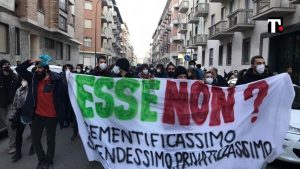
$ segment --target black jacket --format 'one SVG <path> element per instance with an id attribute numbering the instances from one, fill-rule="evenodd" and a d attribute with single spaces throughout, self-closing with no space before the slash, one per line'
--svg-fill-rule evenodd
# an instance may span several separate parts
<path id="1" fill-rule="evenodd" d="M 21 85 L 21 81 L 19 77 L 11 70 L 9 74 L 5 77 L 3 74 L 2 70 L 0 70 L 0 92 L 2 95 L 0 97 L 5 97 L 1 99 L 0 107 L 5 107 L 13 102 L 16 91 L 20 86 Z M 5 95 L 2 93 L 7 92 L 7 95 Z"/>
<path id="2" fill-rule="evenodd" d="M 63 128 L 67 115 L 65 114 L 66 110 L 66 101 L 67 95 L 66 86 L 63 82 L 62 78 L 59 74 L 54 72 L 50 72 L 50 80 L 53 86 L 53 96 L 54 106 L 57 114 L 57 118 L 61 128 Z M 38 80 L 35 76 L 35 74 L 28 71 L 26 69 L 32 65 L 30 61 L 26 61 L 19 65 L 16 69 L 16 70 L 21 77 L 25 79 L 28 83 L 29 90 L 27 98 L 25 104 L 29 104 L 26 107 L 27 110 L 23 110 L 23 115 L 26 111 L 26 113 L 29 117 L 32 116 L 32 118 L 36 109 L 37 90 L 39 81 Z"/>
<path id="3" fill-rule="evenodd" d="M 236 85 L 240 85 L 249 83 L 263 79 L 270 77 L 271 75 L 266 72 L 265 72 L 262 74 L 254 74 L 253 72 L 253 68 L 249 68 L 251 69 L 248 69 L 245 75 L 238 79 Z"/>
<path id="4" fill-rule="evenodd" d="M 111 77 L 111 71 L 110 73 L 109 69 L 103 70 L 101 70 L 99 66 L 96 66 L 95 68 L 90 71 L 89 75 L 100 76 Z"/>
<path id="5" fill-rule="evenodd" d="M 228 87 L 229 86 L 226 80 L 225 81 L 225 77 L 224 79 L 221 75 L 217 75 L 217 76 L 216 80 L 215 78 L 212 85 L 222 87 Z"/>

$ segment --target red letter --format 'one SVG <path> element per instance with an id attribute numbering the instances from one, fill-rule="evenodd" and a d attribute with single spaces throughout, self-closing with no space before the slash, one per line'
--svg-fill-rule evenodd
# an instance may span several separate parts
<path id="1" fill-rule="evenodd" d="M 257 97 L 254 102 L 254 109 L 252 113 L 253 113 L 253 118 L 252 116 L 251 122 L 254 123 L 257 119 L 257 113 L 259 112 L 258 108 L 261 104 L 264 98 L 267 96 L 268 92 L 268 87 L 269 87 L 266 81 L 258 81 L 258 82 L 250 84 L 246 90 L 244 92 L 244 97 L 245 101 L 253 97 L 253 93 L 252 95 L 253 90 L 258 89 L 259 91 Z"/>
<path id="2" fill-rule="evenodd" d="M 229 123 L 234 121 L 234 106 L 235 102 L 234 97 L 235 89 L 233 88 L 228 88 L 228 94 L 227 99 L 226 101 L 225 94 L 221 88 L 213 86 L 212 89 L 212 98 L 211 105 L 212 109 L 210 117 L 210 121 L 209 125 L 211 126 L 215 126 L 220 125 L 221 121 L 220 120 L 220 112 L 222 109 L 222 115 L 225 123 Z"/>
<path id="3" fill-rule="evenodd" d="M 190 117 L 188 99 L 188 95 L 187 82 L 181 82 L 180 85 L 180 89 L 179 93 L 176 84 L 176 82 L 170 81 L 168 79 L 165 94 L 164 110 L 163 119 L 163 123 L 171 124 L 175 124 L 175 109 L 179 120 L 180 125 L 189 125 L 190 123 Z"/>
<path id="4" fill-rule="evenodd" d="M 192 85 L 191 89 L 190 106 L 193 120 L 194 120 L 197 125 L 202 125 L 205 121 L 207 117 L 209 109 L 209 103 L 210 95 L 209 91 L 208 86 L 197 81 Z M 199 97 L 202 92 L 203 94 L 203 102 L 202 100 L 201 108 L 199 108 L 198 101 L 199 101 Z"/>

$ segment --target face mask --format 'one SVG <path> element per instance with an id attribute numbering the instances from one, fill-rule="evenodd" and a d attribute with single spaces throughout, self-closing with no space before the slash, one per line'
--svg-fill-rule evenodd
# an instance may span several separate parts
<path id="1" fill-rule="evenodd" d="M 76 70 L 78 74 L 79 73 L 81 72 L 81 69 L 78 69 Z"/>
<path id="2" fill-rule="evenodd" d="M 162 71 L 159 69 L 157 69 L 157 73 L 160 73 Z"/>
<path id="3" fill-rule="evenodd" d="M 195 67 L 195 65 L 190 65 L 190 68 L 194 69 Z"/>
<path id="4" fill-rule="evenodd" d="M 143 72 L 143 74 L 148 74 L 148 69 L 144 69 Z"/>
<path id="5" fill-rule="evenodd" d="M 206 78 L 205 80 L 205 84 L 206 83 L 210 85 L 212 84 L 213 80 L 213 78 Z"/>
<path id="6" fill-rule="evenodd" d="M 89 73 L 90 71 L 91 70 L 86 70 L 86 73 Z"/>
<path id="7" fill-rule="evenodd" d="M 28 84 L 27 81 L 23 80 L 21 83 L 22 87 L 27 87 Z"/>
<path id="8" fill-rule="evenodd" d="M 265 65 L 263 64 L 259 65 L 257 65 L 256 68 L 257 73 L 259 74 L 263 74 L 265 70 Z"/>
<path id="9" fill-rule="evenodd" d="M 106 63 L 103 63 L 99 64 L 99 66 L 101 70 L 105 70 L 107 68 L 107 64 Z"/>
<path id="10" fill-rule="evenodd" d="M 155 68 L 151 68 L 149 69 L 153 71 L 154 69 Z"/>
<path id="11" fill-rule="evenodd" d="M 43 72 L 39 74 L 40 73 L 36 73 L 36 78 L 39 80 L 41 80 L 45 78 L 46 76 L 46 72 L 44 70 Z"/>
<path id="12" fill-rule="evenodd" d="M 115 74 L 119 74 L 120 72 L 120 68 L 118 66 L 114 66 L 112 70 L 113 73 Z"/>

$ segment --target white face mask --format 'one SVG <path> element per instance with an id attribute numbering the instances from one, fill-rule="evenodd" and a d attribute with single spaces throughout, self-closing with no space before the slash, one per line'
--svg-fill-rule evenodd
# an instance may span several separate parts
<path id="1" fill-rule="evenodd" d="M 148 74 L 148 69 L 144 69 L 143 72 L 143 74 Z"/>
<path id="2" fill-rule="evenodd" d="M 212 84 L 213 80 L 213 78 L 206 78 L 205 80 L 205 84 L 206 83 L 210 85 Z"/>
<path id="3" fill-rule="evenodd" d="M 22 87 L 27 87 L 28 84 L 27 81 L 23 80 L 22 81 L 21 83 Z"/>
<path id="4" fill-rule="evenodd" d="M 89 73 L 90 71 L 91 70 L 86 70 L 86 73 Z"/>
<path id="5" fill-rule="evenodd" d="M 81 72 L 81 69 L 78 69 L 76 70 L 78 74 L 79 73 Z"/>
<path id="6" fill-rule="evenodd" d="M 103 63 L 99 64 L 99 66 L 101 70 L 105 70 L 107 68 L 107 64 L 106 63 Z"/>
<path id="7" fill-rule="evenodd" d="M 119 66 L 114 66 L 112 70 L 113 73 L 118 74 L 120 73 L 120 69 Z"/>
<path id="8" fill-rule="evenodd" d="M 159 69 L 157 69 L 157 73 L 160 73 L 162 71 Z"/>
<path id="9" fill-rule="evenodd" d="M 190 68 L 194 69 L 195 67 L 195 65 L 190 65 Z"/>
<path id="10" fill-rule="evenodd" d="M 258 74 L 263 74 L 265 70 L 265 65 L 263 64 L 258 65 L 256 66 L 256 70 Z"/>

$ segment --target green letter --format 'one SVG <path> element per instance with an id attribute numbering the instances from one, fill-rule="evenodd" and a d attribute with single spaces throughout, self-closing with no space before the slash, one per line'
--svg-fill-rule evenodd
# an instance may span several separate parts
<path id="1" fill-rule="evenodd" d="M 157 104 L 157 96 L 152 94 L 150 94 L 150 90 L 159 90 L 160 86 L 160 81 L 158 80 L 143 80 L 142 83 L 143 87 L 142 92 L 142 105 L 141 120 L 144 121 L 153 122 L 157 121 L 157 112 L 153 111 L 150 110 L 150 103 Z"/>
<path id="2" fill-rule="evenodd" d="M 106 102 L 106 106 L 104 107 L 102 102 L 100 102 L 96 103 L 96 111 L 99 116 L 103 118 L 107 118 L 111 116 L 113 112 L 114 106 L 114 100 L 112 96 L 108 93 L 103 92 L 102 89 L 105 85 L 108 89 L 112 89 L 114 86 L 114 82 L 113 78 L 109 78 L 103 77 L 101 78 L 100 78 L 96 81 L 94 89 L 95 96 L 102 99 Z"/>
<path id="3" fill-rule="evenodd" d="M 95 77 L 93 76 L 86 76 L 78 75 L 76 76 L 77 90 L 77 101 L 80 109 L 84 118 L 92 118 L 94 117 L 93 108 L 89 107 L 86 107 L 86 101 L 90 101 L 93 102 L 93 95 L 90 93 L 84 90 L 84 85 L 87 85 L 93 87 L 95 79 Z"/>
<path id="4" fill-rule="evenodd" d="M 122 79 L 118 81 L 117 82 L 115 88 L 115 93 L 117 98 L 129 104 L 129 106 L 128 110 L 124 110 L 124 106 L 119 106 L 115 107 L 115 114 L 118 119 L 123 120 L 130 120 L 134 118 L 136 116 L 138 108 L 138 104 L 137 100 L 134 96 L 130 95 L 127 95 L 124 93 L 125 89 L 129 89 L 131 93 L 134 93 L 140 86 L 139 82 L 137 80 L 133 79 Z"/>

